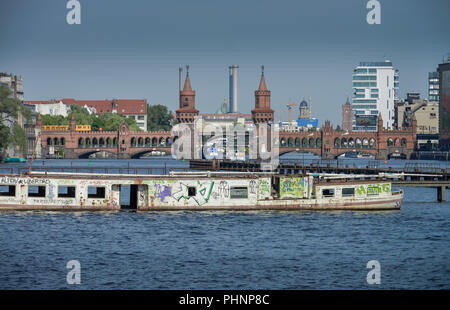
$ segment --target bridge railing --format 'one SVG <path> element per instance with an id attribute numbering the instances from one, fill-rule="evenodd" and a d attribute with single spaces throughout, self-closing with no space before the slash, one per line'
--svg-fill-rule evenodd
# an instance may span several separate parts
<path id="1" fill-rule="evenodd" d="M 182 167 L 172 167 L 170 168 L 165 166 L 163 167 L 143 167 L 121 168 L 110 168 L 102 167 L 98 168 L 92 167 L 39 167 L 31 169 L 34 172 L 48 172 L 75 173 L 86 173 L 109 174 L 119 174 L 142 175 L 156 175 L 154 174 L 162 175 L 160 174 L 166 175 L 173 171 L 183 172 L 192 171 L 190 168 Z M 24 174 L 28 172 L 28 168 L 22 167 L 0 167 L 0 174 Z"/>

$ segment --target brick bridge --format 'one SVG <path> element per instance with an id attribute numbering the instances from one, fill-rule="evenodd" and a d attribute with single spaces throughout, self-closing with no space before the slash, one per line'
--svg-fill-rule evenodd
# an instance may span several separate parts
<path id="1" fill-rule="evenodd" d="M 147 153 L 154 151 L 164 152 L 169 155 L 171 151 L 172 138 L 169 131 L 158 131 L 152 132 L 134 131 L 130 131 L 124 122 L 117 131 L 75 131 L 75 121 L 72 120 L 68 130 L 51 130 L 41 131 L 42 157 L 52 157 L 52 153 L 56 154 L 61 150 L 64 154 L 64 158 L 70 159 L 87 158 L 92 154 L 103 151 L 110 153 L 115 157 L 122 159 L 137 158 Z"/>
<path id="2" fill-rule="evenodd" d="M 379 116 L 378 125 L 378 131 L 370 132 L 349 132 L 337 131 L 333 129 L 329 121 L 326 121 L 324 126 L 320 131 L 308 132 L 299 132 L 279 131 L 280 155 L 286 153 L 294 151 L 307 151 L 327 159 L 334 158 L 347 152 L 358 152 L 375 155 L 376 159 L 385 159 L 392 156 L 402 156 L 409 159 L 415 147 L 416 141 L 416 122 L 414 119 L 411 127 L 393 130 L 384 129 L 382 126 L 382 120 Z"/>
<path id="3" fill-rule="evenodd" d="M 334 130 L 328 120 L 320 131 L 306 132 L 279 131 L 280 155 L 290 152 L 301 151 L 311 152 L 325 159 L 334 158 L 344 153 L 353 151 L 375 155 L 376 159 L 385 159 L 395 154 L 409 159 L 414 149 L 416 141 L 416 123 L 414 119 L 411 127 L 395 130 L 382 129 L 382 122 L 380 118 L 377 132 L 346 132 Z M 173 138 L 169 131 L 144 132 L 140 131 L 130 131 L 124 122 L 117 131 L 75 131 L 75 120 L 72 120 L 68 130 L 49 130 L 41 132 L 42 153 L 44 157 L 53 157 L 50 153 L 51 147 L 55 154 L 59 151 L 63 151 L 64 157 L 69 159 L 86 158 L 91 154 L 103 151 L 110 153 L 115 157 L 123 159 L 136 158 L 153 151 L 162 151 L 170 155 Z"/>

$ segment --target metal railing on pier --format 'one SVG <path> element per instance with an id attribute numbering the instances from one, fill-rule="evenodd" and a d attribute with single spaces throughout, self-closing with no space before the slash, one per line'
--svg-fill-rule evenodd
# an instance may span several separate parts
<path id="1" fill-rule="evenodd" d="M 192 169 L 183 167 L 132 167 L 128 168 L 92 167 L 36 167 L 31 170 L 34 172 L 51 172 L 74 173 L 86 173 L 109 174 L 119 174 L 142 175 L 156 175 L 154 174 L 163 175 L 168 175 L 171 171 L 180 172 L 185 172 L 192 171 Z M 0 167 L 0 174 L 25 174 L 28 172 L 28 168 L 24 167 Z"/>

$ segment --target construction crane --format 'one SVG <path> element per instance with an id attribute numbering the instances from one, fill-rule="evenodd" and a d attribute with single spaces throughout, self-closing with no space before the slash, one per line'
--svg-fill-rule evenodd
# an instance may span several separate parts
<path id="1" fill-rule="evenodd" d="M 288 117 L 289 123 L 292 122 L 292 107 L 297 106 L 299 105 L 296 103 L 292 103 L 290 99 L 289 101 L 289 104 L 287 104 L 287 108 L 289 109 L 279 110 L 275 110 L 276 113 L 281 113 L 288 112 Z M 280 121 L 280 117 L 276 117 L 277 120 Z"/>

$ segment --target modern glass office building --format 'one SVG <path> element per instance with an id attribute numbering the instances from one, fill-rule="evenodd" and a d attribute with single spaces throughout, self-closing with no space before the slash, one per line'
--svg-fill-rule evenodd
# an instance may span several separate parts
<path id="1" fill-rule="evenodd" d="M 353 94 L 352 103 L 354 116 L 353 117 L 353 131 L 377 131 L 377 125 L 378 115 L 381 114 L 384 128 L 392 128 L 394 121 L 394 102 L 397 98 L 397 93 L 399 86 L 399 77 L 398 70 L 393 68 L 391 60 L 381 62 L 362 62 L 353 70 Z"/>
<path id="2" fill-rule="evenodd" d="M 439 117 L 440 143 L 442 148 L 446 150 L 450 150 L 450 53 L 448 59 L 438 66 L 439 79 L 440 85 L 439 89 L 440 93 L 439 98 Z"/>
<path id="3" fill-rule="evenodd" d="M 428 100 L 431 101 L 439 101 L 439 73 L 437 72 L 429 72 L 428 79 Z"/>

